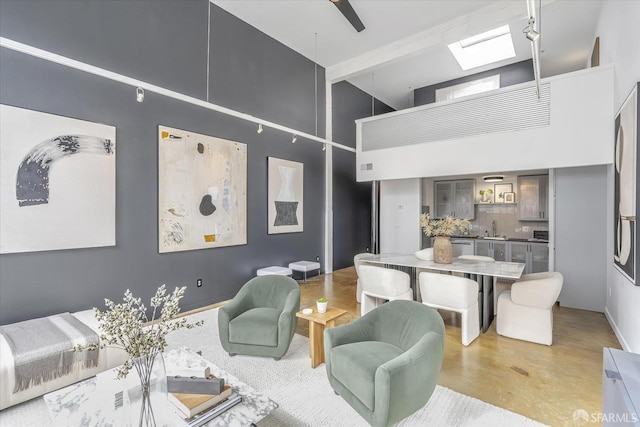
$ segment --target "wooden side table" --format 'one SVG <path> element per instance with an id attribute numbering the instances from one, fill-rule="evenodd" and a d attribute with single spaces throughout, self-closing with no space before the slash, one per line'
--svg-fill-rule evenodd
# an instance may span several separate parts
<path id="1" fill-rule="evenodd" d="M 328 306 L 326 313 L 318 313 L 316 307 L 313 307 L 313 312 L 307 315 L 300 311 L 296 313 L 296 317 L 309 320 L 309 352 L 311 359 L 311 367 L 314 368 L 320 364 L 325 362 L 323 334 L 325 329 L 335 326 L 335 319 L 348 312 L 347 311 L 336 307 Z"/>

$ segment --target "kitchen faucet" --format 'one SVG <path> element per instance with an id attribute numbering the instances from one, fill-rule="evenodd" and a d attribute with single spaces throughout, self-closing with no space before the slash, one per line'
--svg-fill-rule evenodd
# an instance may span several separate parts
<path id="1" fill-rule="evenodd" d="M 492 236 L 495 237 L 497 236 L 496 221 L 494 220 L 492 220 Z"/>

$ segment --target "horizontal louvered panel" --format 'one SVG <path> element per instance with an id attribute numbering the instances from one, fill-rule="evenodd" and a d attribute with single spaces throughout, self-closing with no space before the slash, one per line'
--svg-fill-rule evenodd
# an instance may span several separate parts
<path id="1" fill-rule="evenodd" d="M 472 136 L 492 133 L 514 131 L 550 125 L 550 84 L 542 84 L 541 89 L 541 96 L 538 100 L 535 87 L 528 87 L 470 99 L 465 99 L 455 102 L 373 120 L 362 123 L 362 151 L 368 151 Z"/>

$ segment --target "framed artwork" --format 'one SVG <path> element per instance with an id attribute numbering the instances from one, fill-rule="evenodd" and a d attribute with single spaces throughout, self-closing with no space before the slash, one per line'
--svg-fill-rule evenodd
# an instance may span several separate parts
<path id="1" fill-rule="evenodd" d="M 116 128 L 112 126 L 51 114 L 0 104 L 0 201 L 0 254 L 95 247 L 115 246 L 115 179 L 116 167 L 115 144 Z"/>
<path id="2" fill-rule="evenodd" d="M 247 173 L 247 148 L 246 144 L 159 125 L 158 130 L 159 157 L 158 168 L 159 253 L 163 253 L 247 244 L 247 214 L 246 209 Z"/>
<path id="3" fill-rule="evenodd" d="M 633 284 L 638 285 L 635 280 L 636 272 L 636 187 L 637 165 L 638 119 L 640 108 L 638 104 L 638 84 L 636 84 L 615 117 L 614 198 L 614 266 L 628 277 Z"/>
<path id="4" fill-rule="evenodd" d="M 504 203 L 506 202 L 505 198 L 505 194 L 508 193 L 513 192 L 512 184 L 510 183 L 505 183 L 503 184 L 495 184 L 494 187 L 494 198 L 495 198 L 494 202 L 497 203 Z"/>
<path id="5" fill-rule="evenodd" d="M 303 199 L 303 194 L 304 172 L 302 163 L 272 157 L 268 157 L 268 234 L 273 234 L 299 232 L 303 232 L 303 214 L 304 210 Z"/>
<path id="6" fill-rule="evenodd" d="M 515 193 L 513 192 L 505 192 L 504 195 L 504 202 L 507 203 L 515 203 Z"/>

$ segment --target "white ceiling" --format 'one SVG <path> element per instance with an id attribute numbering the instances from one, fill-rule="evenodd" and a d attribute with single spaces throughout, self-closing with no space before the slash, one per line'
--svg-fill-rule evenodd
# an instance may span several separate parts
<path id="1" fill-rule="evenodd" d="M 344 79 L 396 109 L 413 107 L 413 89 L 442 82 L 531 58 L 531 45 L 522 32 L 528 21 L 526 0 L 506 0 L 500 1 L 476 0 L 349 0 L 366 28 L 358 34 L 334 5 L 328 0 L 212 0 L 210 1 L 325 68 L 331 81 Z M 541 78 L 585 68 L 594 42 L 597 22 L 603 0 L 544 0 L 538 13 L 541 36 Z M 517 57 L 494 64 L 463 72 L 445 45 L 504 24 L 510 24 Z"/>

